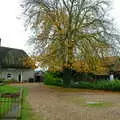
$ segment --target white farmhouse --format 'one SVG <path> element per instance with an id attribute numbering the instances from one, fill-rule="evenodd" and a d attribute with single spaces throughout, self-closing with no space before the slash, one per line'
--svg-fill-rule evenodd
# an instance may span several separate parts
<path id="1" fill-rule="evenodd" d="M 5 47 L 1 47 L 0 45 L 0 78 L 7 80 L 12 79 L 17 80 L 15 81 L 21 82 L 28 81 L 30 77 L 31 78 L 34 78 L 34 69 L 33 69 L 29 66 L 25 66 L 24 64 L 24 60 L 26 59 L 23 59 L 29 56 L 25 53 L 25 51 L 18 49 L 11 48 Z"/>

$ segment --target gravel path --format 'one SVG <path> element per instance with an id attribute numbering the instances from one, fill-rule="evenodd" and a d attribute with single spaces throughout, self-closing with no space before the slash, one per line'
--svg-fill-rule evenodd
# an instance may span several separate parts
<path id="1" fill-rule="evenodd" d="M 105 92 L 85 91 L 87 90 L 83 91 L 83 90 L 79 92 L 62 92 L 60 91 L 55 89 L 49 88 L 46 86 L 38 84 L 23 84 L 28 87 L 29 87 L 29 91 L 28 100 L 30 104 L 31 104 L 34 111 L 36 113 L 42 117 L 43 119 L 44 120 L 120 120 L 120 95 L 119 93 Z M 104 104 L 103 105 L 95 106 L 89 106 L 88 107 L 87 102 L 104 102 Z"/>

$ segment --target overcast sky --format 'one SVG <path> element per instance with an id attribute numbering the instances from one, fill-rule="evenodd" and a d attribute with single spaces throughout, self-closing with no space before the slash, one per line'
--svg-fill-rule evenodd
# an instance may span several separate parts
<path id="1" fill-rule="evenodd" d="M 2 46 L 4 46 L 9 47 L 22 49 L 27 50 L 26 43 L 27 38 L 28 40 L 28 35 L 25 31 L 23 23 L 23 20 L 19 20 L 18 17 L 19 17 L 21 13 L 20 2 L 22 0 L 0 0 L 0 36 L 2 40 Z"/>
<path id="2" fill-rule="evenodd" d="M 10 47 L 14 48 L 23 49 L 28 52 L 29 50 L 27 49 L 29 49 L 27 45 L 26 46 L 26 42 L 28 38 L 29 34 L 26 32 L 25 31 L 23 23 L 23 20 L 21 20 L 17 19 L 21 13 L 20 2 L 22 0 L 0 0 L 0 38 L 2 38 L 2 46 Z M 117 25 L 118 26 L 120 26 L 120 0 L 113 0 L 113 6 L 112 4 L 113 9 L 112 13 L 111 13 L 114 18 Z"/>

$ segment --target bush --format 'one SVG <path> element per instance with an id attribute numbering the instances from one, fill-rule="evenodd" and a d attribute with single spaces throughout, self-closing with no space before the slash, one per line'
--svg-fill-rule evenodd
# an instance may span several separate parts
<path id="1" fill-rule="evenodd" d="M 61 86 L 62 86 L 62 81 L 60 77 L 58 77 L 58 73 L 56 74 L 57 73 L 47 72 L 44 74 L 44 84 L 48 85 Z"/>
<path id="2" fill-rule="evenodd" d="M 2 82 L 6 84 L 13 83 L 17 83 L 17 81 L 13 79 L 9 79 L 11 80 L 5 80 Z"/>
<path id="3" fill-rule="evenodd" d="M 2 78 L 0 78 L 0 83 L 3 83 L 4 79 Z"/>
<path id="4" fill-rule="evenodd" d="M 102 81 L 90 82 L 86 82 L 82 81 L 78 83 L 80 84 L 74 85 L 72 85 L 72 87 L 77 88 L 91 89 L 104 90 L 120 91 L 120 81 L 118 80 L 111 81 L 103 80 Z"/>
<path id="5" fill-rule="evenodd" d="M 30 82 L 34 82 L 34 79 L 33 78 L 29 78 L 28 81 Z"/>

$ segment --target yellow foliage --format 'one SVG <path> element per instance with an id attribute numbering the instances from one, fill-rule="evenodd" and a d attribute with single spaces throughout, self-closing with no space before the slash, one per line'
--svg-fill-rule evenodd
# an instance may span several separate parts
<path id="1" fill-rule="evenodd" d="M 78 71 L 81 72 L 88 72 L 98 74 L 107 74 L 109 70 L 106 66 L 105 68 L 104 62 L 102 60 L 98 60 L 97 62 L 97 59 L 94 63 L 93 61 L 94 67 L 94 69 L 90 67 L 92 66 L 88 63 L 81 60 L 82 61 L 77 61 L 72 64 L 72 67 Z"/>
<path id="2" fill-rule="evenodd" d="M 36 67 L 35 62 L 31 57 L 27 57 L 25 58 L 24 59 L 24 65 L 26 68 L 30 68 L 35 69 Z"/>
<path id="3" fill-rule="evenodd" d="M 90 72 L 89 66 L 83 61 L 77 61 L 72 64 L 73 69 L 75 69 L 80 72 Z"/>

